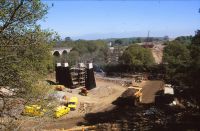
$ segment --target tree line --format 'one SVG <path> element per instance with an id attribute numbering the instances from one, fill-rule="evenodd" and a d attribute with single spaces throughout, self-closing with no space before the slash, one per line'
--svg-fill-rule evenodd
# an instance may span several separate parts
<path id="1" fill-rule="evenodd" d="M 67 47 L 72 48 L 72 49 L 69 54 L 63 54 L 63 55 L 59 57 L 55 57 L 56 61 L 68 62 L 70 66 L 71 65 L 75 65 L 80 62 L 91 62 L 95 63 L 99 65 L 103 65 L 106 64 L 107 54 L 108 50 L 108 46 L 106 42 L 101 40 L 78 40 L 72 41 L 68 36 L 67 38 L 69 39 L 63 41 L 59 41 L 58 43 L 53 46 L 56 47 Z"/>
<path id="2" fill-rule="evenodd" d="M 166 75 L 166 81 L 178 86 L 180 91 L 185 89 L 186 90 L 190 92 L 187 94 L 189 98 L 199 105 L 200 105 L 199 99 L 200 99 L 199 95 L 200 91 L 200 30 L 197 30 L 194 37 L 190 36 L 186 37 L 179 37 L 172 41 L 168 43 L 164 50 L 163 61 L 163 66 L 165 67 Z"/>

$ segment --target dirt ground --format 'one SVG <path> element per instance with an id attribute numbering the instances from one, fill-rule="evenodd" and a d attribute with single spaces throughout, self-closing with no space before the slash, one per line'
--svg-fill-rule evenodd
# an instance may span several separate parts
<path id="1" fill-rule="evenodd" d="M 156 63 L 159 64 L 162 62 L 163 53 L 164 45 L 160 44 L 156 44 L 158 45 L 154 45 L 154 46 L 151 50 Z"/>
<path id="2" fill-rule="evenodd" d="M 77 124 L 85 121 L 84 118 L 86 114 L 96 113 L 101 112 L 103 112 L 111 110 L 116 106 L 111 103 L 114 101 L 119 97 L 121 96 L 121 94 L 128 88 L 119 84 L 109 81 L 98 79 L 96 81 L 97 87 L 89 91 L 88 96 L 83 96 L 79 95 L 80 89 L 66 89 L 63 91 L 59 91 L 55 92 L 58 98 L 58 96 L 60 96 L 65 95 L 70 98 L 70 97 L 75 96 L 78 98 L 78 104 L 79 102 L 77 109 L 74 111 L 69 112 L 69 114 L 57 119 L 48 119 L 36 120 L 32 119 L 32 120 L 23 121 L 22 127 L 21 130 L 25 130 L 24 131 L 32 129 L 37 130 L 41 130 L 45 129 L 46 130 L 63 129 L 67 129 L 78 126 Z M 140 86 L 143 88 L 143 92 L 142 103 L 152 103 L 154 100 L 154 96 L 156 92 L 162 88 L 162 81 L 143 81 Z"/>
<path id="3" fill-rule="evenodd" d="M 80 89 L 75 89 L 69 90 L 71 89 L 66 89 L 63 91 L 57 92 L 60 96 L 65 95 L 70 98 L 70 97 L 75 96 L 78 98 L 78 104 L 79 102 L 77 109 L 74 111 L 72 111 L 68 114 L 67 115 L 57 119 L 49 120 L 42 120 L 38 121 L 32 120 L 24 121 L 21 130 L 28 130 L 33 129 L 33 128 L 37 130 L 38 129 L 65 129 L 71 128 L 77 125 L 77 123 L 84 121 L 83 117 L 88 113 L 94 113 L 102 111 L 108 110 L 113 107 L 112 102 L 118 98 L 126 89 L 126 88 L 118 84 L 102 80 L 98 80 L 96 81 L 97 87 L 89 91 L 88 96 L 83 96 L 79 95 Z"/>

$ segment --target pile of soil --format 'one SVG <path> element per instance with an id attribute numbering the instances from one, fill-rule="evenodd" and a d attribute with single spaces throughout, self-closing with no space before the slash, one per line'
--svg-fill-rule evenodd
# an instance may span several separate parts
<path id="1" fill-rule="evenodd" d="M 136 93 L 136 90 L 132 88 L 128 88 L 127 90 L 122 93 L 122 95 L 113 102 L 114 105 L 123 106 L 134 106 L 135 104 L 135 98 L 134 94 Z"/>
<path id="2" fill-rule="evenodd" d="M 114 93 L 115 91 L 116 90 L 109 86 L 100 86 L 95 88 L 91 90 L 90 89 L 90 93 L 89 91 L 90 95 L 91 95 L 101 98 L 106 97 Z"/>

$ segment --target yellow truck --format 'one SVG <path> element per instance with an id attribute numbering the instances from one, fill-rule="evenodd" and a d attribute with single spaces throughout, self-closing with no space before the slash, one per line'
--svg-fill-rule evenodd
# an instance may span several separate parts
<path id="1" fill-rule="evenodd" d="M 76 97 L 71 97 L 68 103 L 68 108 L 69 106 L 70 110 L 76 110 L 76 109 L 78 102 L 78 98 Z"/>
<path id="2" fill-rule="evenodd" d="M 55 114 L 54 114 L 56 118 L 58 118 L 64 115 L 69 113 L 70 109 L 69 107 L 64 106 L 60 106 L 55 109 Z"/>
<path id="3" fill-rule="evenodd" d="M 43 116 L 46 111 L 45 109 L 42 109 L 40 105 L 28 105 L 30 106 L 25 106 L 23 113 L 24 115 L 33 116 Z"/>

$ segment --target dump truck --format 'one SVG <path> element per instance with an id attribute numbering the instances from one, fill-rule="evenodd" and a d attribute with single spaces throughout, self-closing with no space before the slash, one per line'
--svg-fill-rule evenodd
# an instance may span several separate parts
<path id="1" fill-rule="evenodd" d="M 28 105 L 30 106 L 25 106 L 23 113 L 23 115 L 34 116 L 43 116 L 46 111 L 45 109 L 41 108 L 41 106 L 39 105 Z"/>
<path id="2" fill-rule="evenodd" d="M 68 108 L 69 106 L 70 110 L 76 110 L 76 109 L 78 102 L 78 98 L 76 97 L 71 97 L 68 103 Z"/>
<path id="3" fill-rule="evenodd" d="M 55 110 L 55 115 L 54 113 L 56 119 L 57 118 L 58 118 L 69 113 L 70 112 L 70 108 L 65 106 L 58 106 Z"/>

